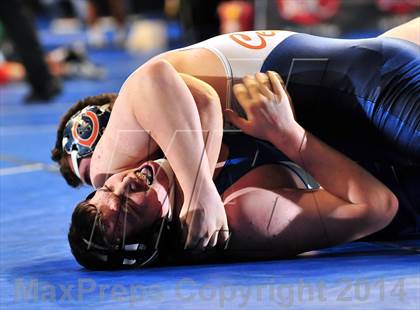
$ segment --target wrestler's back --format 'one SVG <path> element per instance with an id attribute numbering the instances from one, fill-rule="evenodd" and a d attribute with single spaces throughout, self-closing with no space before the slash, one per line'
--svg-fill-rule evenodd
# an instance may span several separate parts
<path id="1" fill-rule="evenodd" d="M 219 93 L 223 107 L 230 107 L 244 117 L 242 109 L 234 100 L 231 89 L 235 81 L 247 74 L 270 70 L 278 71 L 287 83 L 287 88 L 294 102 L 298 119 L 302 125 L 328 143 L 347 154 L 349 145 L 369 144 L 378 139 L 392 141 L 385 146 L 412 156 L 420 151 L 415 142 L 417 138 L 412 138 L 417 116 L 415 112 L 407 112 L 413 109 L 416 101 L 418 80 L 418 46 L 404 40 L 383 37 L 379 38 L 359 40 L 342 40 L 325 38 L 283 31 L 251 31 L 222 35 L 160 56 L 171 62 L 178 71 L 193 75 L 209 83 Z M 394 119 L 408 119 L 400 136 L 394 136 L 401 131 L 395 128 Z M 355 118 L 360 122 L 365 121 L 356 134 L 353 130 Z M 365 137 L 366 142 L 359 142 L 361 137 Z M 391 109 L 389 116 L 383 113 Z M 398 155 L 391 154 L 392 161 Z M 386 118 L 387 124 L 380 123 Z M 408 113 L 401 115 L 401 110 Z M 405 161 L 409 158 L 404 158 L 399 161 Z M 355 152 L 352 145 L 350 151 Z M 411 91 L 406 91 L 407 86 Z"/>
<path id="2" fill-rule="evenodd" d="M 210 84 L 218 92 L 223 107 L 231 107 L 233 83 L 240 80 L 245 75 L 259 72 L 264 62 L 273 49 L 294 32 L 275 30 L 277 31 L 251 31 L 221 35 L 196 44 L 162 54 L 157 57 L 169 61 L 178 72 L 192 75 Z"/>
<path id="3" fill-rule="evenodd" d="M 223 65 L 219 58 L 214 53 L 209 50 L 201 48 L 193 49 L 166 52 L 158 56 L 158 58 L 164 59 L 170 62 L 173 67 L 179 72 L 191 75 L 211 85 L 217 92 L 220 98 L 222 105 L 225 107 L 224 103 L 226 102 L 227 86 L 228 77 L 226 73 Z"/>
<path id="4" fill-rule="evenodd" d="M 380 38 L 349 40 L 325 38 L 302 34 L 296 34 L 277 46 L 271 53 L 262 67 L 261 71 L 272 70 L 278 72 L 285 80 L 287 89 L 293 100 L 298 122 L 321 139 L 354 159 L 366 157 L 366 146 L 373 150 L 372 144 L 376 144 L 374 153 L 383 158 L 384 151 L 393 150 L 388 156 L 390 161 L 396 161 L 399 155 L 408 155 L 401 162 L 410 162 L 420 158 L 419 137 L 417 126 L 420 114 L 417 106 L 420 94 L 419 89 L 420 55 L 418 45 L 404 40 L 389 38 Z"/>
<path id="5" fill-rule="evenodd" d="M 167 60 L 179 72 L 194 76 L 210 84 L 218 94 L 223 108 L 231 107 L 232 95 L 231 91 L 233 78 L 242 78 L 244 74 L 253 74 L 259 70 L 268 54 L 281 42 L 292 33 L 284 31 L 266 32 L 251 31 L 237 34 L 222 35 L 185 48 L 167 52 L 157 56 L 147 63 L 160 59 Z M 156 150 L 157 144 L 150 145 L 148 133 L 140 133 L 142 129 L 138 125 L 125 105 L 120 95 L 114 105 L 113 111 L 107 130 L 97 146 L 92 158 L 90 175 L 94 185 L 101 186 L 105 179 L 106 175 L 131 167 L 133 163 L 131 158 L 137 158 L 139 162 L 149 156 L 148 152 Z M 114 154 L 109 154 L 105 150 L 110 148 L 114 149 Z M 146 64 L 134 72 L 139 72 L 148 65 Z M 119 141 L 119 148 L 114 148 L 115 141 Z M 123 130 L 124 134 L 117 134 Z"/>

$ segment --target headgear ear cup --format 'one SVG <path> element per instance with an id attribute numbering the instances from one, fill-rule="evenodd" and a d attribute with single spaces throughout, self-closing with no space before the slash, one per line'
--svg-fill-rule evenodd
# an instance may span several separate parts
<path id="1" fill-rule="evenodd" d="M 121 269 L 127 268 L 148 266 L 155 263 L 167 241 L 163 240 L 170 234 L 171 226 L 171 222 L 167 215 L 158 222 L 135 243 L 126 244 L 121 241 L 119 244 L 103 245 L 98 244 L 92 241 L 95 230 L 96 220 L 95 222 L 90 235 L 90 239 L 82 238 L 87 250 L 91 252 L 94 256 L 99 257 L 104 262 L 109 264 L 109 267 Z"/>
<path id="2" fill-rule="evenodd" d="M 73 167 L 73 171 L 80 180 L 80 175 L 77 160 L 83 158 L 88 157 L 92 154 L 104 131 L 108 123 L 111 112 L 109 104 L 100 106 L 88 106 L 71 117 L 71 118 L 67 123 L 64 129 L 62 145 L 64 151 L 71 156 L 71 160 Z"/>
<path id="3" fill-rule="evenodd" d="M 73 170 L 76 175 L 80 180 L 81 178 L 78 165 L 78 161 L 77 155 L 78 157 L 77 150 L 73 150 L 71 153 L 71 161 L 73 166 Z"/>

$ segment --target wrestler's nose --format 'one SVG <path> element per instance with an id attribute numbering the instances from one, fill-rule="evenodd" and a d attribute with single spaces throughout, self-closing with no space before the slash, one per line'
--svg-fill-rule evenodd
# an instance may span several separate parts
<path id="1" fill-rule="evenodd" d="M 122 195 L 126 194 L 129 190 L 130 182 L 131 182 L 130 178 L 126 177 L 124 177 L 121 182 L 117 183 L 114 189 L 115 194 L 119 196 Z"/>

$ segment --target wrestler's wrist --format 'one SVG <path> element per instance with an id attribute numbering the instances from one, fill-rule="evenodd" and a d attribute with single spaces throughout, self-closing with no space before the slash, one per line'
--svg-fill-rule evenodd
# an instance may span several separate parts
<path id="1" fill-rule="evenodd" d="M 213 200 L 220 200 L 220 196 L 214 183 L 211 179 L 210 183 L 207 179 L 203 180 L 197 180 L 196 186 L 190 190 L 186 197 L 188 200 L 195 201 L 212 199 Z"/>
<path id="2" fill-rule="evenodd" d="M 295 123 L 286 130 L 278 131 L 271 133 L 269 141 L 285 154 L 291 159 L 293 159 L 299 151 L 301 147 L 305 134 L 305 129 L 297 123 Z"/>

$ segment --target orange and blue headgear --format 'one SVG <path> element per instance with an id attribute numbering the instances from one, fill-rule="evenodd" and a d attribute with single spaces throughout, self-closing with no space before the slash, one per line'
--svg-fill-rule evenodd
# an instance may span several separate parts
<path id="1" fill-rule="evenodd" d="M 109 103 L 101 106 L 88 106 L 75 114 L 71 118 L 67 123 L 64 130 L 62 144 L 63 150 L 70 155 L 73 167 L 73 170 L 79 179 L 81 178 L 78 166 L 78 159 L 85 158 L 91 156 L 96 146 L 106 127 L 110 117 L 111 112 Z"/>

